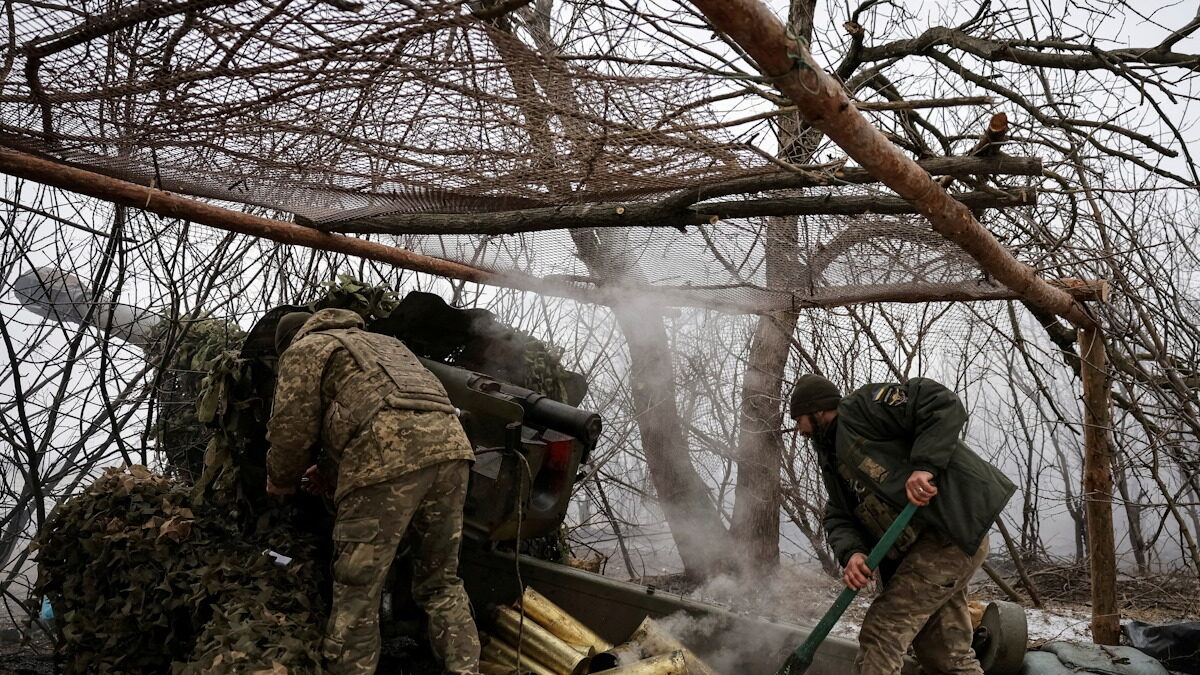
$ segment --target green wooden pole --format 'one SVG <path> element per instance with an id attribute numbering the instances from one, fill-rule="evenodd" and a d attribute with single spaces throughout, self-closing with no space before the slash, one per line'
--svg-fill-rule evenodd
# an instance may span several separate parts
<path id="1" fill-rule="evenodd" d="M 816 650 L 857 595 L 857 591 L 847 587 L 841 593 L 803 643 L 792 654 L 775 675 L 802 675 L 811 664 Z M 904 508 L 869 554 L 867 560 L 867 565 L 870 570 L 874 571 L 912 518 L 918 508 L 916 504 L 909 502 Z"/>

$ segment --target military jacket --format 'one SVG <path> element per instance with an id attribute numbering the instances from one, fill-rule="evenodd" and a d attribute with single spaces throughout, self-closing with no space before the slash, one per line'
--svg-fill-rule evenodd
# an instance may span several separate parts
<path id="1" fill-rule="evenodd" d="M 814 440 L 828 498 L 824 522 L 828 540 L 843 566 L 855 552 L 869 553 L 877 538 L 855 513 L 860 501 L 844 476 L 848 475 L 898 512 L 908 502 L 904 484 L 914 470 L 932 472 L 938 492 L 929 505 L 918 510 L 913 522 L 920 528 L 932 527 L 943 533 L 969 556 L 976 551 L 1015 490 L 1015 485 L 995 467 L 978 456 L 959 438 L 967 417 L 960 400 L 951 390 L 927 378 L 914 378 L 903 384 L 868 384 L 843 398 L 831 433 Z"/>
<path id="2" fill-rule="evenodd" d="M 328 308 L 314 314 L 302 327 L 279 361 L 272 415 L 268 425 L 268 472 L 272 482 L 281 487 L 296 487 L 305 470 L 315 462 L 318 448 L 335 468 L 336 500 L 355 488 L 379 483 L 443 461 L 475 458 L 443 386 L 398 339 L 362 330 L 363 320 L 356 312 Z"/>

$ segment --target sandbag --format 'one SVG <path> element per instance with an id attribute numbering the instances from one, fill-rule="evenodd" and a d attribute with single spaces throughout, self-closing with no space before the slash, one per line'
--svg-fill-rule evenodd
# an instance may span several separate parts
<path id="1" fill-rule="evenodd" d="M 1099 645 L 1052 641 L 1044 644 L 1036 650 L 1026 652 L 1020 675 L 1080 675 L 1089 673 L 1099 675 L 1168 675 L 1167 670 L 1157 660 L 1132 647 Z"/>

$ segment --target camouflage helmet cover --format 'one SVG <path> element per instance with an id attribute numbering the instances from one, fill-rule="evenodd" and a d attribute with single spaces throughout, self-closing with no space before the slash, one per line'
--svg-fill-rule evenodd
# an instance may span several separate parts
<path id="1" fill-rule="evenodd" d="M 276 354 L 281 355 L 291 343 L 294 337 L 307 320 L 313 316 L 310 312 L 293 312 L 283 316 L 279 321 L 276 328 L 275 337 L 275 342 Z"/>

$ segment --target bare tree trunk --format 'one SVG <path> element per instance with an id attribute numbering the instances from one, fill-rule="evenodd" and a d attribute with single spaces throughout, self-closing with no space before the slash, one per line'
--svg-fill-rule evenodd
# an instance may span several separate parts
<path id="1" fill-rule="evenodd" d="M 677 404 L 673 360 L 661 309 L 649 303 L 640 303 L 632 296 L 624 302 L 613 302 L 612 309 L 626 340 L 630 356 L 630 377 L 635 417 L 651 479 L 687 576 L 693 579 L 704 578 L 727 568 L 727 531 L 712 500 L 709 489 L 691 463 L 689 448 Z M 637 263 L 622 260 L 618 253 L 622 246 L 610 240 L 618 233 L 596 230 L 571 230 L 581 258 L 597 278 L 608 280 L 617 285 L 638 275 Z"/>
<path id="2" fill-rule="evenodd" d="M 779 563 L 781 460 L 783 453 L 782 425 L 783 417 L 783 375 L 798 317 L 795 312 L 780 312 L 758 317 L 742 383 L 735 501 L 730 534 L 741 564 L 760 574 L 773 572 Z M 768 218 L 765 251 L 767 288 L 789 290 L 794 287 L 799 259 L 799 247 L 796 217 Z M 780 117 L 778 141 L 783 161 L 806 164 L 811 158 L 819 133 L 803 124 L 796 113 Z M 805 41 L 811 39 L 816 0 L 790 0 L 789 23 Z"/>
<path id="3" fill-rule="evenodd" d="M 1144 575 L 1150 572 L 1146 552 L 1146 544 L 1140 516 L 1142 507 L 1132 496 L 1129 487 L 1127 463 L 1122 461 L 1120 470 L 1114 471 L 1114 479 L 1124 507 L 1129 529 L 1129 542 L 1135 558 L 1139 573 Z"/>
<path id="4" fill-rule="evenodd" d="M 650 475 L 687 574 L 690 578 L 703 578 L 725 569 L 727 552 L 726 532 L 708 488 L 693 466 L 675 398 L 674 371 L 662 315 L 658 313 L 651 315 L 642 308 L 619 306 L 613 308 L 630 350 L 630 377 L 637 425 L 639 429 Z"/>
<path id="5" fill-rule="evenodd" d="M 741 563 L 757 573 L 769 573 L 779 565 L 779 549 L 781 460 L 783 449 L 781 426 L 783 418 L 781 402 L 782 374 L 787 362 L 791 336 L 798 322 L 796 313 L 785 313 L 780 316 L 762 316 L 758 320 L 743 379 L 738 450 L 738 468 L 735 492 L 735 502 L 730 533 Z"/>

